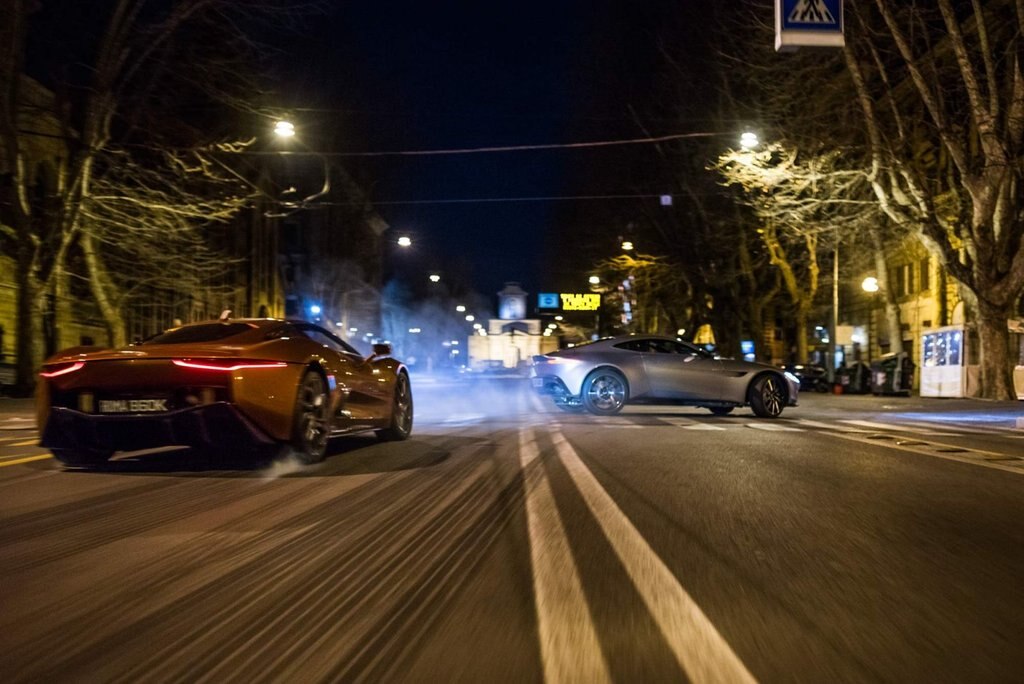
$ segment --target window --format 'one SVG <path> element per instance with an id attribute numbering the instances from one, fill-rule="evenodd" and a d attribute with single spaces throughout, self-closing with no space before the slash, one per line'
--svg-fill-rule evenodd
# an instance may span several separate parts
<path id="1" fill-rule="evenodd" d="M 920 262 L 920 291 L 926 291 L 930 289 L 930 261 L 929 257 L 924 257 Z"/>
<path id="2" fill-rule="evenodd" d="M 337 352 L 360 356 L 358 352 L 347 343 L 342 340 L 331 333 L 317 326 L 309 325 L 301 325 L 297 327 L 302 334 L 325 347 L 333 350 Z"/>
<path id="3" fill-rule="evenodd" d="M 212 323 L 206 324 L 192 325 L 174 329 L 146 339 L 142 344 L 176 344 L 197 343 L 218 341 L 239 335 L 251 330 L 256 326 L 246 323 Z"/>

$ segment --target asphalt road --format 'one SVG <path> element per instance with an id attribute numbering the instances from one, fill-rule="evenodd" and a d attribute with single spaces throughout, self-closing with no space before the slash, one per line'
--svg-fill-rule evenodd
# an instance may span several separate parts
<path id="1" fill-rule="evenodd" d="M 180 452 L 127 456 L 101 472 L 64 469 L 33 444 L 37 435 L 23 404 L 0 404 L 0 677 L 6 682 L 73 681 L 673 682 L 1020 681 L 1024 670 L 1024 507 L 1024 405 L 807 394 L 778 421 L 757 420 L 747 409 L 722 418 L 684 407 L 631 407 L 613 419 L 559 412 L 512 379 L 472 384 L 415 383 L 417 419 L 413 440 L 380 445 L 370 435 L 338 441 L 324 464 L 308 467 L 199 459 Z"/>

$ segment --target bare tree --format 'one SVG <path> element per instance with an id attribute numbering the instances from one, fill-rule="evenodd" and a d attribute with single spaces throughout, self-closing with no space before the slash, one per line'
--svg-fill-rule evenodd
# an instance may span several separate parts
<path id="1" fill-rule="evenodd" d="M 237 67 L 247 54 L 234 49 L 249 44 L 242 30 L 251 15 L 270 15 L 289 20 L 298 2 L 263 0 L 259 3 L 238 3 L 227 0 L 179 0 L 170 4 L 140 0 L 118 0 L 110 4 L 108 22 L 97 44 L 88 84 L 78 89 L 71 87 L 49 114 L 58 118 L 65 153 L 53 157 L 50 183 L 38 194 L 37 169 L 32 163 L 34 139 L 18 124 L 26 101 L 22 89 L 28 18 L 37 4 L 28 0 L 4 2 L 0 33 L 0 141 L 3 151 L 4 181 L 0 186 L 0 206 L 4 252 L 14 254 L 18 292 L 17 375 L 20 388 L 30 388 L 41 353 L 39 332 L 48 297 L 61 277 L 75 245 L 83 248 L 94 292 L 115 341 L 121 335 L 118 314 L 126 285 L 101 261 L 102 245 L 111 245 L 109 229 L 132 234 L 171 221 L 183 238 L 186 213 L 198 211 L 205 200 L 193 198 L 177 217 L 171 202 L 181 201 L 182 188 L 157 201 L 153 186 L 140 179 L 121 192 L 111 187 L 117 172 L 114 163 L 130 159 L 134 169 L 149 165 L 143 160 L 157 147 L 184 140 L 190 145 L 203 138 L 190 137 L 182 124 L 166 132 L 146 118 L 156 110 L 143 105 L 196 98 L 239 106 L 257 90 L 244 91 L 249 81 Z M 141 248 L 146 236 L 133 241 L 118 237 L 124 252 L 139 257 L 155 252 Z M 135 144 L 148 139 L 148 151 L 138 155 L 132 146 L 110 149 L 115 138 Z M 234 204 L 233 200 L 218 205 L 213 221 Z M 165 180 L 174 176 L 173 164 L 163 167 Z M 169 267 L 167 259 L 159 258 L 152 268 Z M 190 27 L 189 41 L 181 39 L 184 26 Z M 187 93 L 179 88 L 189 78 L 192 88 Z M 155 220 L 145 214 L 159 205 Z M 90 200 L 98 189 L 103 200 Z M 166 154 L 149 157 L 166 161 Z M 216 78 L 217 74 L 233 74 L 228 78 Z M 203 128 L 198 122 L 191 133 Z M 221 87 L 233 81 L 235 88 Z M 192 71 L 182 65 L 195 64 Z"/>
<path id="2" fill-rule="evenodd" d="M 945 268 L 970 294 L 976 307 L 981 355 L 981 395 L 993 399 L 1015 399 L 1007 320 L 1014 316 L 1024 287 L 1024 180 L 1021 161 L 1024 150 L 1024 75 L 1020 39 L 1024 23 L 1024 3 L 975 0 L 968 4 L 937 0 L 936 9 L 919 6 L 897 8 L 883 0 L 875 0 L 873 13 L 869 5 L 855 5 L 857 33 L 844 51 L 870 142 L 872 188 L 882 209 L 894 223 L 914 229 Z M 922 164 L 915 152 L 929 142 L 942 153 L 936 164 Z"/>

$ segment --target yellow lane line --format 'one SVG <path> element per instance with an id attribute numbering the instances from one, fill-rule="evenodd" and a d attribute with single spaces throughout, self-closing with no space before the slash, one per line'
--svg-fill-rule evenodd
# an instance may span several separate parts
<path id="1" fill-rule="evenodd" d="M 28 456 L 20 458 L 15 458 L 15 460 L 6 460 L 0 461 L 0 467 L 11 466 L 36 461 L 53 458 L 51 454 L 38 454 L 40 455 Z"/>
<path id="2" fill-rule="evenodd" d="M 34 446 L 38 446 L 39 441 L 37 437 L 37 439 L 28 440 L 10 444 L 6 444 L 5 446 L 13 447 Z"/>

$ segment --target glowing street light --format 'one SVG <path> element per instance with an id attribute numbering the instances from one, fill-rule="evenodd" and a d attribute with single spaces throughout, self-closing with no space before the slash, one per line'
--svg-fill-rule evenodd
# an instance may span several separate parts
<path id="1" fill-rule="evenodd" d="M 627 240 L 621 243 L 621 249 L 624 251 L 631 251 L 635 248 L 632 242 Z"/>
<path id="2" fill-rule="evenodd" d="M 758 146 L 759 142 L 758 136 L 754 133 L 749 131 L 742 134 L 740 140 L 740 147 L 745 150 L 750 150 Z"/>
<path id="3" fill-rule="evenodd" d="M 464 313 L 466 310 L 466 306 L 461 304 L 456 306 L 456 311 L 460 313 Z"/>
<path id="4" fill-rule="evenodd" d="M 596 285 L 600 284 L 600 278 L 596 275 L 591 275 L 588 280 L 588 282 L 592 285 Z"/>
<path id="5" fill-rule="evenodd" d="M 865 292 L 873 293 L 879 291 L 880 287 L 879 283 L 876 277 L 870 276 L 864 279 L 861 284 L 862 288 Z"/>
<path id="6" fill-rule="evenodd" d="M 441 280 L 441 276 L 437 274 L 430 274 L 429 276 L 429 280 L 433 283 L 437 283 Z"/>
<path id="7" fill-rule="evenodd" d="M 397 240 L 397 244 L 402 247 L 407 247 L 411 246 L 412 242 L 410 237 L 406 236 L 400 236 Z"/>
<path id="8" fill-rule="evenodd" d="M 464 319 L 468 322 L 472 322 L 475 320 L 475 316 L 471 314 L 467 314 Z"/>
<path id="9" fill-rule="evenodd" d="M 309 307 L 309 310 L 312 315 L 316 316 L 320 314 L 322 310 L 320 306 L 315 304 Z"/>
<path id="10" fill-rule="evenodd" d="M 278 137 L 285 138 L 289 138 L 295 136 L 295 127 L 291 122 L 284 120 L 280 120 L 275 123 L 274 132 Z"/>

